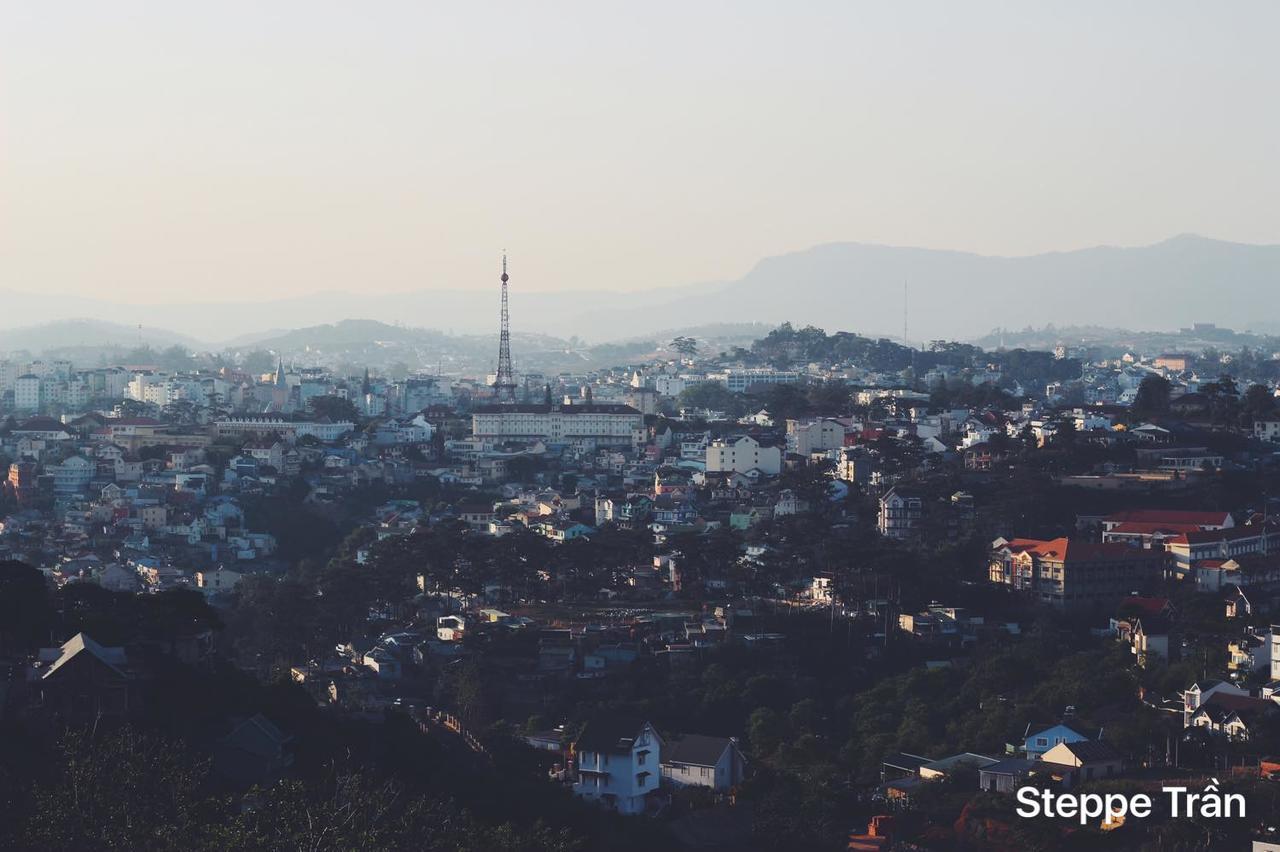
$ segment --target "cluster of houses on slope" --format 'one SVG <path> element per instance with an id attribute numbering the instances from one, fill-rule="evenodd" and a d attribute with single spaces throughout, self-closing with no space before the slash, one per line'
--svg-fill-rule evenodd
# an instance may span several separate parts
<path id="1" fill-rule="evenodd" d="M 700 788 L 722 794 L 732 794 L 744 779 L 747 761 L 734 738 L 689 734 L 666 739 L 648 721 L 635 717 L 609 716 L 592 720 L 571 743 L 564 743 L 560 730 L 529 735 L 528 741 L 533 747 L 563 752 L 564 764 L 553 769 L 553 777 L 570 785 L 575 795 L 623 814 L 640 814 L 653 807 L 655 794 L 662 788 Z"/>
<path id="2" fill-rule="evenodd" d="M 907 805 L 921 784 L 971 773 L 977 789 L 990 792 L 1013 793 L 1017 788 L 1030 783 L 1053 786 L 1064 790 L 1098 780 L 1120 777 L 1124 770 L 1123 759 L 1113 746 L 1102 739 L 1103 730 L 1089 727 L 1069 716 L 1055 723 L 1038 725 L 1029 723 L 1014 754 L 995 756 L 965 752 L 936 759 L 907 753 L 898 753 L 886 757 L 882 764 L 880 793 L 892 804 Z"/>
<path id="3" fill-rule="evenodd" d="M 204 446 L 167 443 L 208 436 L 180 436 L 164 430 L 159 422 L 140 418 L 103 418 L 88 416 L 65 426 L 41 417 L 26 421 L 3 438 L 17 455 L 1 488 L 17 510 L 0 519 L 0 556 L 21 559 L 41 568 L 55 583 L 90 581 L 116 591 L 153 591 L 176 586 L 193 586 L 214 594 L 229 590 L 243 572 L 270 561 L 277 547 L 273 535 L 249 528 L 240 502 L 242 495 L 233 488 L 217 493 L 218 470 L 206 462 Z M 136 440 L 156 450 L 140 460 L 125 446 Z M 234 478 L 233 467 L 223 472 Z"/>

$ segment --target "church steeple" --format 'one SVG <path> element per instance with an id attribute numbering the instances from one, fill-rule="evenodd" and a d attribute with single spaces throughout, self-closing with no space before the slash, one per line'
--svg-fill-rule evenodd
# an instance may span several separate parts
<path id="1" fill-rule="evenodd" d="M 275 387 L 283 388 L 287 386 L 287 382 L 285 372 L 283 366 L 282 356 L 278 363 L 278 368 L 276 372 L 275 383 Z"/>

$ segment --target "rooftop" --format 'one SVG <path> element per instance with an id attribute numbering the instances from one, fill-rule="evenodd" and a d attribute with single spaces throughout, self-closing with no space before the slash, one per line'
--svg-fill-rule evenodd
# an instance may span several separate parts
<path id="1" fill-rule="evenodd" d="M 730 738 L 688 734 L 669 743 L 664 753 L 664 762 L 714 767 L 725 751 L 734 744 Z"/>

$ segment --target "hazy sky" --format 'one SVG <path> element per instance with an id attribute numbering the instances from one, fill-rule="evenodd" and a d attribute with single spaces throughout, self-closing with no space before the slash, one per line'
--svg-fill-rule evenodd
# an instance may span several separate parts
<path id="1" fill-rule="evenodd" d="M 510 250 L 514 283 L 524 289 L 641 288 L 738 277 L 761 257 L 840 239 L 1018 254 L 1099 244 L 1145 244 L 1185 231 L 1246 242 L 1280 242 L 1280 110 L 1276 110 L 1280 4 L 1272 2 L 743 2 L 291 2 L 38 2 L 0 1 L 0 289 L 95 294 L 131 300 L 233 299 L 334 289 L 389 291 L 433 287 L 492 287 L 499 251 Z"/>

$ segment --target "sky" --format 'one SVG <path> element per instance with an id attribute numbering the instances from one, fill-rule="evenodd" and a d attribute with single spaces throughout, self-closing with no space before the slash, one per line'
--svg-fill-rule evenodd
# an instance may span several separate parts
<path id="1" fill-rule="evenodd" d="M 510 253 L 513 284 L 527 290 L 632 290 L 737 278 L 764 257 L 835 240 L 1018 255 L 1104 244 L 1143 246 L 1186 231 L 1239 242 L 1279 243 L 1280 111 L 1273 108 L 1280 75 L 1280 4 L 1152 2 L 663 2 L 324 2 L 34 2 L 0 0 L 0 290 L 97 296 L 132 302 L 279 298 L 325 291 L 394 292 L 434 288 L 491 290 L 503 249 Z"/>

